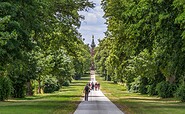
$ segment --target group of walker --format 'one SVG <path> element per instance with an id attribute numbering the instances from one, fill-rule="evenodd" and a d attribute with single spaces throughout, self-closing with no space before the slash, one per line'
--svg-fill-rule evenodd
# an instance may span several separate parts
<path id="1" fill-rule="evenodd" d="M 100 90 L 100 83 L 97 82 L 93 83 L 95 82 L 90 82 L 88 83 L 87 83 L 84 89 L 85 97 L 85 101 L 88 101 L 88 95 L 91 90 L 95 91 L 93 90 L 97 91 Z"/>
<path id="2" fill-rule="evenodd" d="M 93 82 L 89 82 L 89 85 L 90 89 L 94 91 L 95 90 L 96 91 L 100 89 L 100 83 L 96 82 L 95 83 Z"/>

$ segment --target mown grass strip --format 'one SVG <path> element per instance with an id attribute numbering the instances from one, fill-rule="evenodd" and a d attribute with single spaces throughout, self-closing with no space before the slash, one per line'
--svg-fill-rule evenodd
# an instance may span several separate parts
<path id="1" fill-rule="evenodd" d="M 31 97 L 27 97 L 23 99 L 9 99 L 9 100 L 4 102 L 0 102 L 0 114 L 73 114 L 81 100 L 82 96 L 83 89 L 85 85 L 89 79 L 89 75 L 85 76 L 87 77 L 82 77 L 82 80 L 74 80 L 69 87 L 61 87 L 63 88 L 59 91 L 51 94 L 47 94 L 37 95 Z"/>
<path id="2" fill-rule="evenodd" d="M 174 99 L 169 98 L 167 99 L 163 99 L 156 97 L 158 96 L 153 96 L 143 95 L 135 93 L 129 93 L 123 85 L 115 84 L 114 84 L 111 82 L 103 81 L 103 78 L 102 78 L 98 76 L 95 79 L 101 83 L 101 89 L 108 98 L 114 103 L 124 112 L 127 114 L 184 114 L 185 112 L 185 103 L 182 103 Z"/>

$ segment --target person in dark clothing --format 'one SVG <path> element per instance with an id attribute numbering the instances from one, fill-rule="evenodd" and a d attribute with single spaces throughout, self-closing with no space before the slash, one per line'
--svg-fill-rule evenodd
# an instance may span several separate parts
<path id="1" fill-rule="evenodd" d="M 92 89 L 93 90 L 94 90 L 94 86 L 95 86 L 93 82 L 91 83 Z"/>
<path id="2" fill-rule="evenodd" d="M 97 92 L 98 85 L 96 81 L 95 85 L 95 89 Z"/>
<path id="3" fill-rule="evenodd" d="M 88 95 L 90 91 L 90 89 L 89 84 L 87 84 L 84 89 L 85 97 L 85 101 L 88 101 Z"/>

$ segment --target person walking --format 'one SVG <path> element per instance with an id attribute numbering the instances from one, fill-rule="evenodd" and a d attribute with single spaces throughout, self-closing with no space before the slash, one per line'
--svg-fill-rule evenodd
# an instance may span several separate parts
<path id="1" fill-rule="evenodd" d="M 97 91 L 98 85 L 96 81 L 95 86 L 95 91 Z"/>
<path id="2" fill-rule="evenodd" d="M 87 83 L 84 89 L 85 97 L 85 101 L 88 101 L 88 95 L 90 91 L 89 83 L 88 85 Z"/>
<path id="3" fill-rule="evenodd" d="M 93 90 L 94 90 L 94 86 L 95 86 L 93 82 L 91 83 L 92 89 Z"/>

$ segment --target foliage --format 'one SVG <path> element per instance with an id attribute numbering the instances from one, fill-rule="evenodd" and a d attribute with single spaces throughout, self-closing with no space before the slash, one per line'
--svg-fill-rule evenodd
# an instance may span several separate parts
<path id="1" fill-rule="evenodd" d="M 11 81 L 8 77 L 2 76 L 0 76 L 0 101 L 3 101 L 9 98 L 11 94 L 12 90 L 12 86 Z"/>
<path id="2" fill-rule="evenodd" d="M 105 77 L 105 80 L 110 80 L 110 75 L 108 73 L 108 69 L 107 71 L 108 66 L 106 69 L 106 65 L 110 66 L 108 65 L 110 65 L 107 60 L 107 63 L 106 61 L 108 56 L 109 56 L 109 55 L 111 48 L 110 42 L 113 41 L 109 38 L 106 38 L 102 40 L 98 43 L 100 44 L 95 48 L 95 53 L 96 51 L 95 56 L 95 62 L 97 70 L 97 72 L 101 73 L 102 74 L 100 75 Z M 105 61 L 106 63 L 105 65 Z"/>
<path id="3" fill-rule="evenodd" d="M 44 81 L 44 93 L 51 93 L 55 91 L 58 91 L 60 88 L 60 86 L 57 79 L 55 78 L 50 77 L 52 76 L 47 76 L 47 77 Z"/>
<path id="4" fill-rule="evenodd" d="M 70 84 L 73 86 L 68 87 L 64 87 L 59 91 L 57 91 L 53 93 L 41 94 L 37 94 L 33 96 L 26 96 L 25 98 L 17 99 L 14 98 L 14 99 L 9 98 L 9 101 L 7 102 L 0 102 L 0 110 L 2 114 L 7 113 L 9 114 L 13 112 L 13 114 L 21 114 L 26 112 L 28 114 L 50 114 L 54 113 L 67 114 L 74 113 L 77 107 L 81 100 L 82 95 L 82 91 L 85 85 L 89 79 L 89 74 L 88 74 L 81 80 L 75 80 Z"/>
<path id="5" fill-rule="evenodd" d="M 30 82 L 37 79 L 39 88 L 43 87 L 42 82 L 47 78 L 46 75 L 52 75 L 52 77 L 56 77 L 61 85 L 64 81 L 69 80 L 74 76 L 74 73 L 79 71 L 81 76 L 86 70 L 89 66 L 88 62 L 90 58 L 85 58 L 90 56 L 89 50 L 82 40 L 80 33 L 78 33 L 77 28 L 79 28 L 81 19 L 83 19 L 83 16 L 79 15 L 78 12 L 84 10 L 88 11 L 89 8 L 93 8 L 95 5 L 87 0 L 66 1 L 58 0 L 50 0 L 40 1 L 36 0 L 28 1 L 22 1 L 18 0 L 16 1 L 8 0 L 4 1 L 4 0 L 0 2 L 0 68 L 0 72 L 6 73 L 6 76 L 8 76 L 12 82 L 14 90 L 12 96 L 15 97 L 23 97 L 26 95 L 26 91 L 31 93 L 32 89 Z M 80 67 L 75 67 L 76 61 Z M 26 88 L 29 89 L 31 90 L 26 90 Z"/>
<path id="6" fill-rule="evenodd" d="M 64 52 L 65 51 L 61 49 L 57 51 L 53 54 L 53 58 L 52 62 L 53 64 L 52 73 L 55 77 L 56 75 L 56 77 L 60 84 L 61 85 L 67 80 L 71 80 L 73 75 L 74 75 L 74 66 L 73 66 L 71 58 Z"/>
<path id="7" fill-rule="evenodd" d="M 63 84 L 63 86 L 69 86 L 70 85 L 70 81 L 68 80 L 66 80 Z"/>
<path id="8" fill-rule="evenodd" d="M 156 91 L 157 91 L 159 97 L 166 98 L 173 97 L 176 89 L 176 86 L 169 83 L 169 82 L 164 81 L 159 83 L 158 83 L 156 87 Z"/>
<path id="9" fill-rule="evenodd" d="M 98 76 L 96 77 L 97 81 L 101 83 L 101 91 L 104 92 L 109 99 L 125 113 L 132 114 L 170 114 L 168 113 L 177 114 L 184 114 L 185 110 L 185 103 L 179 102 L 174 98 L 168 98 L 162 99 L 156 96 L 151 96 L 145 95 L 138 93 L 133 93 L 129 92 L 126 90 L 124 85 L 120 84 L 114 84 L 113 82 L 103 81 L 105 80 L 101 77 Z"/>
<path id="10" fill-rule="evenodd" d="M 131 83 L 131 86 L 129 91 L 136 93 L 140 93 L 145 94 L 147 93 L 147 85 L 148 83 L 146 78 L 138 77 L 133 80 L 135 81 Z"/>
<path id="11" fill-rule="evenodd" d="M 148 95 L 152 96 L 153 95 L 157 95 L 156 86 L 155 84 L 150 84 L 152 85 L 147 85 L 147 91 Z"/>
<path id="12" fill-rule="evenodd" d="M 106 38 L 100 41 L 100 44 L 97 48 L 96 59 L 100 74 L 105 77 L 110 76 L 112 81 L 124 83 L 128 86 L 129 90 L 131 86 L 139 84 L 133 81 L 139 77 L 147 79 L 147 82 L 143 81 L 138 82 L 146 89 L 139 91 L 145 94 L 147 85 L 148 85 L 148 92 L 151 94 L 156 94 L 155 90 L 152 92 L 151 88 L 155 88 L 156 84 L 162 81 L 166 81 L 167 88 L 172 90 L 168 90 L 173 92 L 173 85 L 178 85 L 180 81 L 183 77 L 185 73 L 185 65 L 183 64 L 185 61 L 184 54 L 184 13 L 184 8 L 185 2 L 181 0 L 169 0 L 171 1 L 163 0 L 139 0 L 102 0 L 102 7 L 105 12 L 104 19 L 105 17 L 107 25 Z M 169 96 L 174 96 L 170 94 Z"/>
<path id="13" fill-rule="evenodd" d="M 175 94 L 175 97 L 179 99 L 180 101 L 185 102 L 185 85 L 183 84 L 181 84 L 178 88 Z"/>
<path id="14" fill-rule="evenodd" d="M 91 60 L 90 49 L 88 45 L 82 45 L 82 41 L 80 41 L 79 47 L 82 47 L 80 48 L 76 48 L 76 54 L 74 58 L 73 56 L 73 61 L 74 65 L 75 73 L 74 79 L 80 79 L 83 74 L 89 71 Z"/>
<path id="15" fill-rule="evenodd" d="M 140 80 L 141 77 L 137 77 L 139 78 L 135 78 L 135 81 L 131 83 L 130 91 L 136 93 L 138 93 L 139 92 Z"/>

